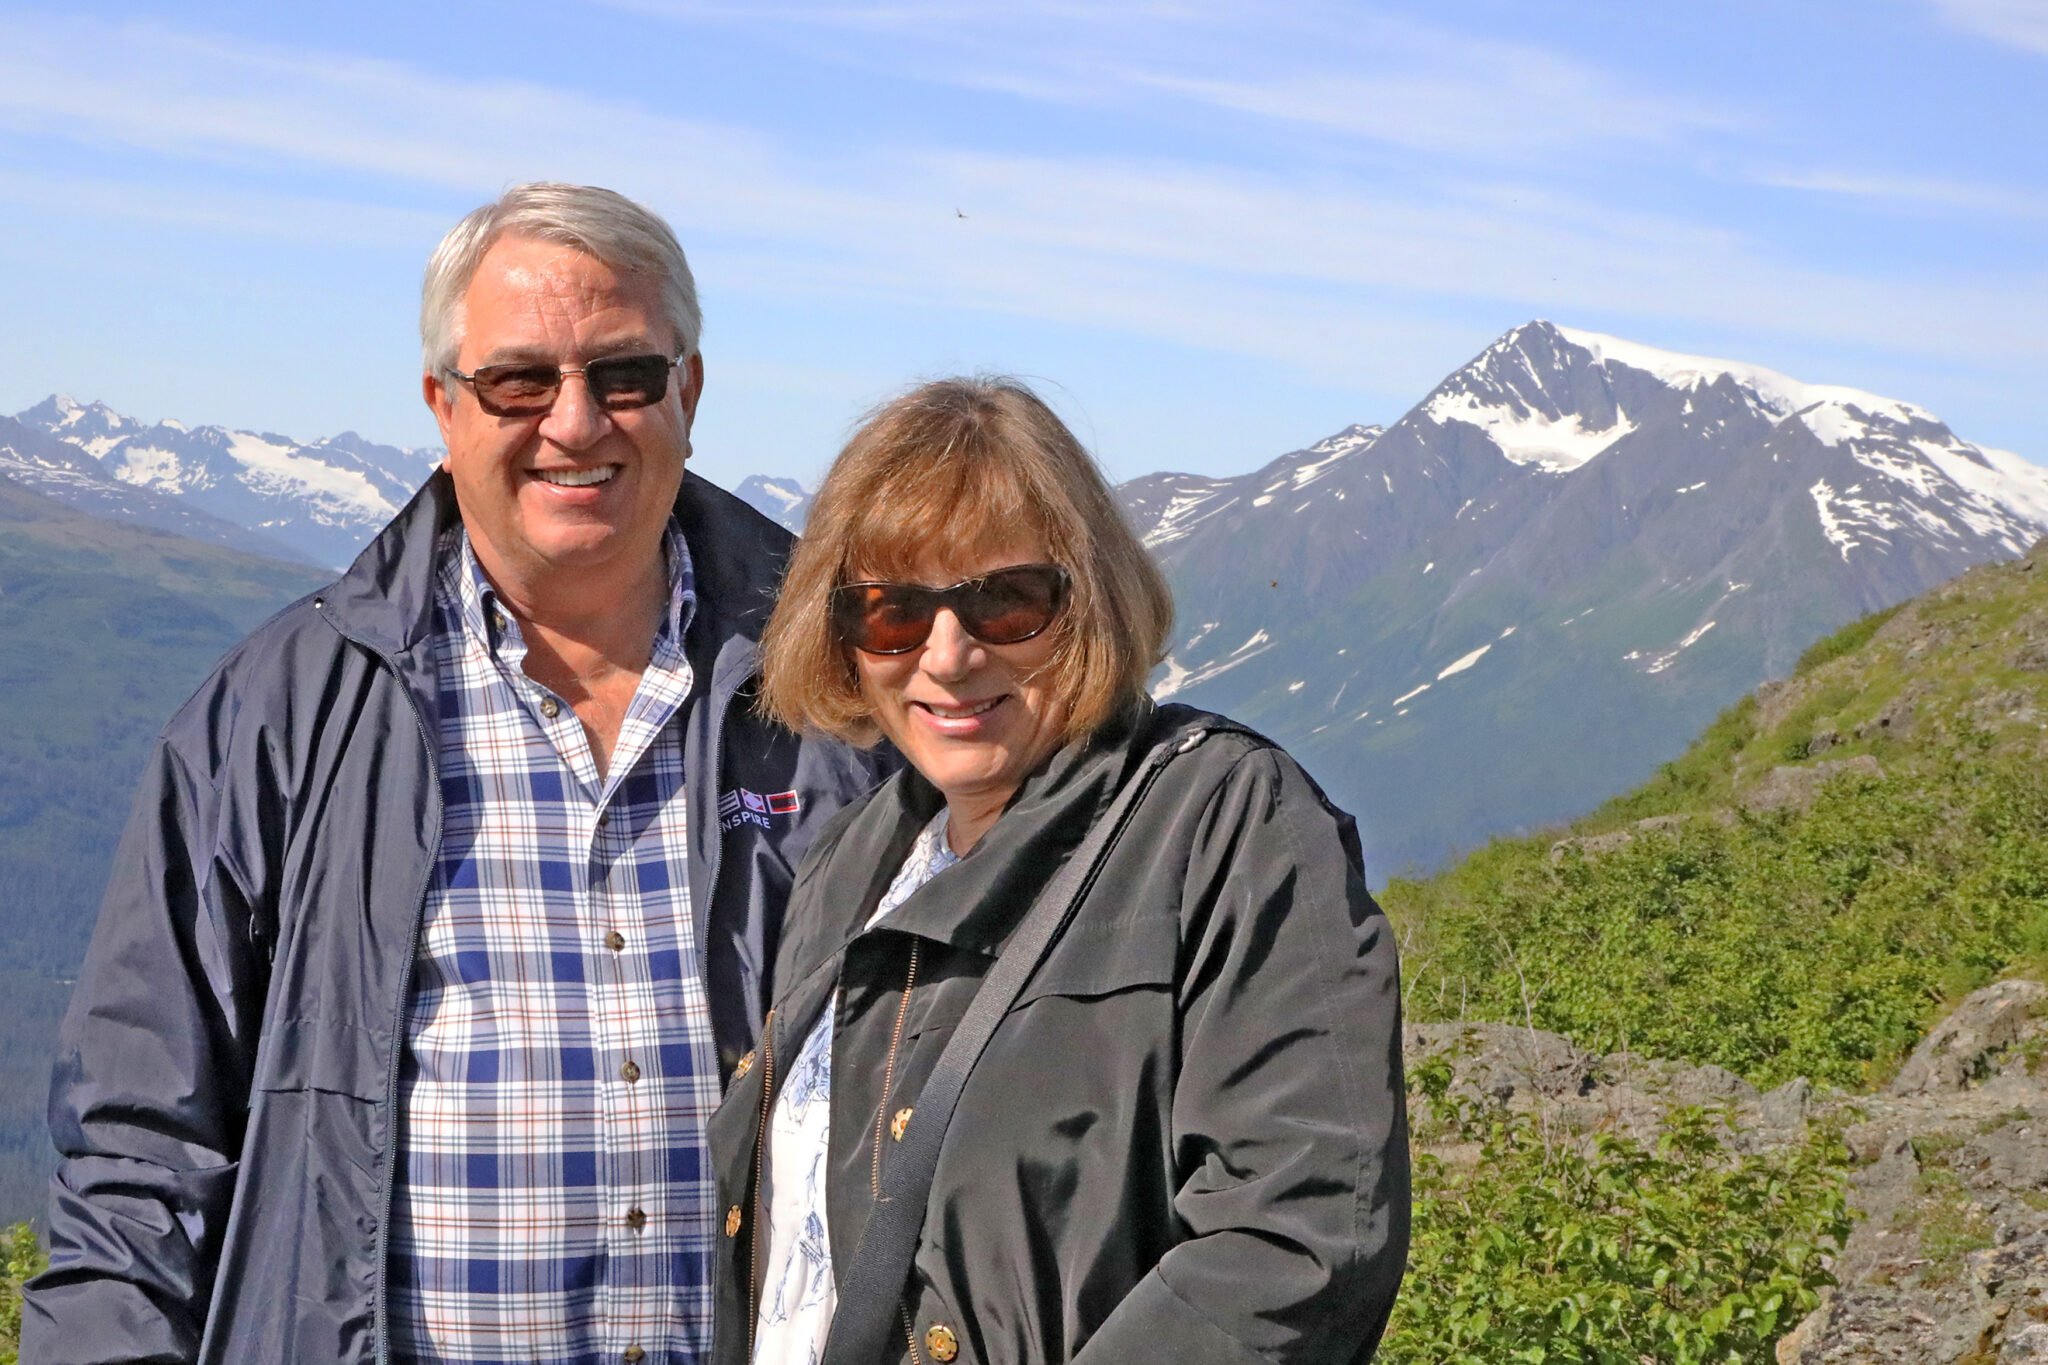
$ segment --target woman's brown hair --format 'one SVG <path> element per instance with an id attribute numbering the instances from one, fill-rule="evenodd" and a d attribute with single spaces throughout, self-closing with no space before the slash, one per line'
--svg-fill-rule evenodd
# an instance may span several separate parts
<path id="1" fill-rule="evenodd" d="M 929 382 L 873 410 L 841 451 L 818 492 L 765 633 L 761 709 L 784 724 L 867 744 L 880 735 L 858 683 L 851 652 L 830 623 L 831 590 L 848 581 L 908 577 L 922 562 L 1034 535 L 1073 581 L 1069 605 L 1055 626 L 1052 689 L 1067 707 L 1063 738 L 1084 736 L 1143 694 L 1146 676 L 1163 655 L 1173 604 L 1164 579 L 1122 517 L 1098 466 L 1064 423 L 1025 384 L 1006 377 L 972 377 Z"/>

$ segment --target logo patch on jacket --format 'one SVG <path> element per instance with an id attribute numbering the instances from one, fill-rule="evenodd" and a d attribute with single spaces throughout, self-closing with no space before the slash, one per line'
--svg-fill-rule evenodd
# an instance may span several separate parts
<path id="1" fill-rule="evenodd" d="M 739 787 L 722 794 L 719 804 L 721 830 L 728 832 L 743 824 L 752 824 L 764 829 L 772 828 L 771 817 L 794 815 L 802 808 L 800 798 L 795 790 L 762 794 Z"/>

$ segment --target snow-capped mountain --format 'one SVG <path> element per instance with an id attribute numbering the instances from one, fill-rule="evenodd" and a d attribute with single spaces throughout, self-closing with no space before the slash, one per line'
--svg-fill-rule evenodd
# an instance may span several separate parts
<path id="1" fill-rule="evenodd" d="M 169 496 L 225 520 L 293 545 L 313 561 L 339 568 L 404 504 L 439 460 L 439 450 L 384 447 L 352 433 L 305 443 L 285 436 L 163 421 L 151 427 L 96 403 L 83 405 L 59 394 L 18 415 L 18 421 L 64 441 L 95 459 L 106 475 L 123 484 Z"/>
<path id="2" fill-rule="evenodd" d="M 303 555 L 283 541 L 211 515 L 182 498 L 126 484 L 113 478 L 83 449 L 10 417 L 0 417 L 0 479 L 100 518 L 142 526 L 275 559 L 306 562 Z"/>
<path id="3" fill-rule="evenodd" d="M 801 532 L 811 504 L 811 496 L 796 479 L 758 474 L 749 476 L 733 488 L 733 493 L 758 511 L 792 531 Z"/>
<path id="4" fill-rule="evenodd" d="M 128 436 L 141 432 L 146 424 L 118 413 L 101 402 L 80 404 L 67 395 L 54 395 L 17 415 L 15 420 L 53 435 L 97 458 L 103 458 L 110 449 Z"/>
<path id="5" fill-rule="evenodd" d="M 1720 708 L 1790 665 L 1811 641 L 1864 613 L 1917 594 L 1978 562 L 2015 555 L 2048 531 L 2048 469 L 1964 441 L 1923 408 L 1852 389 L 1804 384 L 1759 367 L 1677 354 L 1537 321 L 1506 334 L 1387 429 L 1355 427 L 1233 480 L 1157 474 L 1122 486 L 1120 500 L 1173 579 L 1182 616 L 1154 693 L 1228 711 L 1285 741 L 1362 824 L 1380 876 L 1504 832 L 1569 817 L 1638 782 L 1685 745 Z"/>

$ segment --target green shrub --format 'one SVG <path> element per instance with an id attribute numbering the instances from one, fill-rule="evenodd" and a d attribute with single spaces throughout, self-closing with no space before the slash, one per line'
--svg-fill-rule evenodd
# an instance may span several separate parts
<path id="1" fill-rule="evenodd" d="M 1409 1268 L 1382 1353 L 1384 1359 L 1447 1365 L 1500 1365 L 1504 1362 L 1582 1362 L 1586 1365 L 1695 1365 L 1773 1361 L 1773 1342 L 1817 1304 L 1819 1288 L 1831 1283 L 1823 1258 L 1841 1245 L 1849 1226 L 1842 1185 L 1848 1155 L 1832 1135 L 1774 1153 L 1739 1157 L 1724 1147 L 1716 1117 L 1696 1109 L 1678 1111 L 1653 1146 L 1610 1135 L 1585 1143 L 1548 1141 L 1532 1118 L 1514 1113 L 1464 1119 L 1482 1142 L 1477 1163 L 1455 1166 L 1427 1153 L 1416 1160 L 1414 1233 Z"/>
<path id="2" fill-rule="evenodd" d="M 1849 1088 L 1880 1078 L 1917 1039 L 1944 1001 L 2048 954 L 2048 787 L 2029 753 L 1960 753 L 1939 771 L 1878 781 L 1849 776 L 1828 784 L 1810 810 L 1644 831 L 1625 846 L 1593 857 L 1572 852 L 1552 861 L 1546 840 L 1501 841 L 1431 882 L 1394 882 L 1384 901 L 1402 933 L 1410 1018 L 1533 1022 L 1593 1049 L 1717 1063 L 1766 1088 L 1798 1075 Z"/>
<path id="3" fill-rule="evenodd" d="M 17 1365 L 22 1308 L 21 1293 L 23 1283 L 47 1265 L 47 1259 L 31 1227 L 25 1223 L 16 1225 L 0 1236 L 0 1257 L 4 1257 L 4 1265 L 0 1265 L 0 1365 Z"/>
<path id="4" fill-rule="evenodd" d="M 1795 676 L 1808 673 L 1826 663 L 1861 649 L 1881 627 L 1895 616 L 1902 607 L 1894 606 L 1866 616 L 1845 626 L 1807 648 L 1798 659 L 1794 671 Z"/>

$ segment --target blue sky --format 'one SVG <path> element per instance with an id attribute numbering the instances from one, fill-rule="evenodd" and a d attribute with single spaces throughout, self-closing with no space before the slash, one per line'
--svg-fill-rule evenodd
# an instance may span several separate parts
<path id="1" fill-rule="evenodd" d="M 2048 459 L 2048 0 L 1716 0 L 1684 6 L 1629 3 L 1250 4 L 1225 0 L 828 3 L 656 0 L 142 6 L 75 1 L 0 11 L 0 412 L 61 390 L 141 416 L 413 444 L 434 439 L 417 391 L 416 295 L 423 258 L 455 217 L 519 179 L 574 179 L 613 185 L 664 212 L 689 250 L 706 306 L 707 389 L 695 443 L 702 470 L 729 483 L 753 471 L 815 476 L 863 408 L 918 377 L 990 368 L 1036 379 L 1118 478 L 1162 468 L 1237 473 L 1356 421 L 1390 421 L 1500 333 L 1532 316 L 1885 393 L 1933 408 L 1965 438 Z"/>

